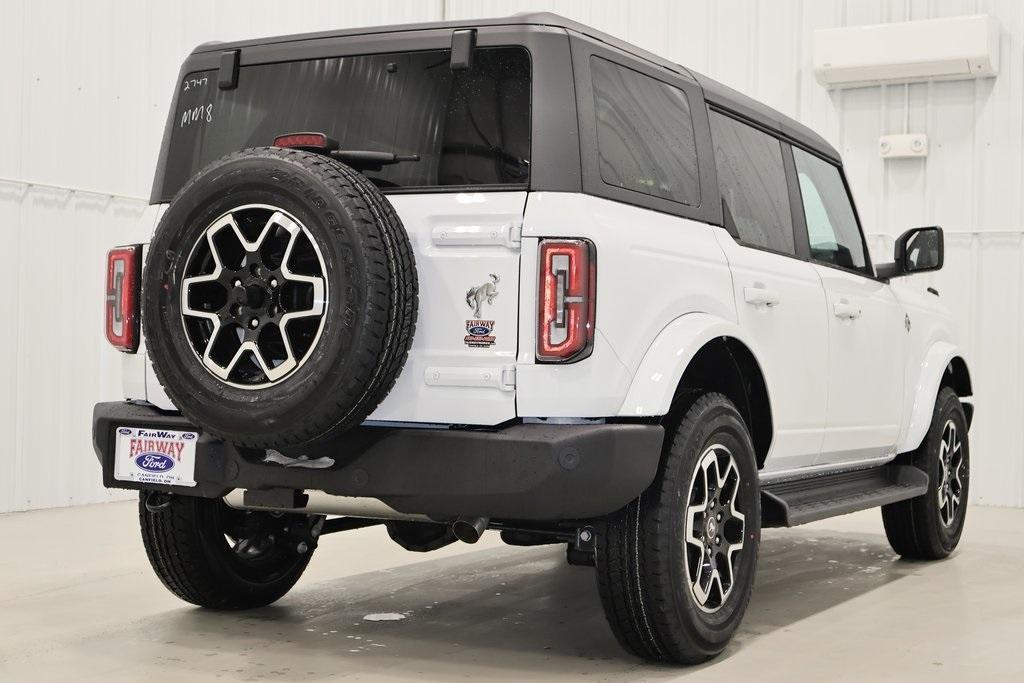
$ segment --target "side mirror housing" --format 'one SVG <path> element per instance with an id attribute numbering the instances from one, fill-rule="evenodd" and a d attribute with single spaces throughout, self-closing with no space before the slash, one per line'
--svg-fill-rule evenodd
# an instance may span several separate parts
<path id="1" fill-rule="evenodd" d="M 885 279 L 941 269 L 944 261 L 944 239 L 942 227 L 931 226 L 911 229 L 903 233 L 895 242 L 893 263 L 879 264 L 876 268 L 876 274 L 880 279 Z"/>

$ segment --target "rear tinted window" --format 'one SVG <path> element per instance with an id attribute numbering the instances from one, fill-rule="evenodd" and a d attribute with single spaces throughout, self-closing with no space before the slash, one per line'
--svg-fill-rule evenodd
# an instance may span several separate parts
<path id="1" fill-rule="evenodd" d="M 685 92 L 660 81 L 596 56 L 590 59 L 597 124 L 599 167 L 602 180 L 610 185 L 690 205 L 699 205 L 699 186 L 696 149 L 689 104 Z"/>
<path id="2" fill-rule="evenodd" d="M 795 253 L 793 227 L 781 144 L 779 140 L 732 118 L 712 111 L 710 119 L 716 164 L 726 226 L 747 244 L 789 254 Z"/>
<path id="3" fill-rule="evenodd" d="M 219 90 L 216 71 L 192 73 L 182 82 L 166 154 L 164 182 L 157 192 L 166 201 L 195 173 L 221 156 L 244 148 L 270 145 L 277 135 L 315 130 L 338 140 L 342 149 L 379 151 L 420 155 L 421 161 L 401 163 L 365 173 L 383 188 L 435 188 L 441 186 L 522 186 L 528 183 L 530 147 L 530 58 L 525 48 L 478 48 L 470 71 L 451 71 L 448 50 L 356 56 L 242 67 L 237 89 Z"/>

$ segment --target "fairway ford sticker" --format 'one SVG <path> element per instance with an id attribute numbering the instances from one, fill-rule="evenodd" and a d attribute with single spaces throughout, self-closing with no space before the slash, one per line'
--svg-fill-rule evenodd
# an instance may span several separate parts
<path id="1" fill-rule="evenodd" d="M 495 344 L 496 337 L 492 334 L 495 326 L 495 321 L 480 319 L 483 307 L 493 305 L 495 299 L 499 294 L 497 286 L 501 279 L 499 274 L 489 274 L 490 281 L 471 288 L 467 291 L 465 300 L 468 307 L 472 309 L 475 318 L 466 320 L 466 335 L 463 342 L 469 347 L 482 348 L 490 347 Z"/>
<path id="2" fill-rule="evenodd" d="M 115 478 L 119 480 L 177 486 L 195 486 L 194 473 L 197 433 L 172 430 L 120 427 L 117 431 L 115 450 Z"/>
<path id="3" fill-rule="evenodd" d="M 464 339 L 465 344 L 470 347 L 484 348 L 489 347 L 495 344 L 496 338 L 492 333 L 496 322 L 492 320 L 485 320 L 473 319 L 466 321 L 466 335 Z"/>

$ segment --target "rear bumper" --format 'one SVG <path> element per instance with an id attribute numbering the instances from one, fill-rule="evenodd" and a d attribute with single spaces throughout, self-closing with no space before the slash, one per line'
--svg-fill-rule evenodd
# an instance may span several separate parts
<path id="1" fill-rule="evenodd" d="M 298 489 L 323 491 L 333 495 L 377 498 L 399 512 L 445 519 L 461 515 L 513 520 L 554 520 L 587 519 L 613 512 L 635 498 L 654 480 L 664 439 L 663 427 L 652 424 L 517 425 L 491 430 L 456 430 L 362 427 L 348 433 L 324 453 L 336 461 L 327 469 L 307 469 L 262 462 L 266 451 L 239 448 L 205 435 L 199 436 L 195 473 L 196 487 L 163 486 L 121 481 L 114 479 L 114 430 L 121 426 L 143 426 L 181 430 L 195 429 L 185 418 L 146 406 L 119 402 L 96 404 L 93 417 L 93 445 L 103 470 L 103 483 L 107 488 L 149 489 L 210 498 L 221 497 L 234 489 Z"/>

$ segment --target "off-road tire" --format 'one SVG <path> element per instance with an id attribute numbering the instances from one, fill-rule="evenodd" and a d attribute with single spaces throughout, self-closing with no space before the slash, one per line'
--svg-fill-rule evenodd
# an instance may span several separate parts
<path id="1" fill-rule="evenodd" d="M 882 517 L 886 535 L 894 551 L 906 559 L 923 560 L 935 560 L 947 557 L 958 545 L 966 520 L 969 485 L 969 447 L 966 417 L 958 396 L 951 388 L 943 387 L 938 394 L 928 432 L 919 448 L 910 455 L 909 462 L 929 475 L 929 492 L 919 497 L 883 506 Z M 958 430 L 963 455 L 962 494 L 958 509 L 949 527 L 941 522 L 937 487 L 943 483 L 939 459 L 945 426 L 950 420 Z"/>
<path id="2" fill-rule="evenodd" d="M 325 156 L 293 149 L 257 148 L 229 155 L 207 166 L 181 189 L 163 216 L 148 250 L 143 282 L 143 323 L 147 349 L 161 384 L 179 411 L 205 432 L 242 446 L 298 451 L 326 442 L 365 420 L 389 393 L 404 365 L 414 334 L 419 300 L 413 251 L 406 230 L 389 202 L 369 180 L 346 165 Z M 269 204 L 287 211 L 308 228 L 323 256 L 327 284 L 327 310 L 319 340 L 299 368 L 275 385 L 255 389 L 234 387 L 209 373 L 191 347 L 181 321 L 180 287 L 189 252 L 207 225 L 226 212 L 248 204 Z"/>
<path id="3" fill-rule="evenodd" d="M 221 500 L 186 496 L 172 496 L 164 508 L 154 512 L 148 510 L 146 505 L 147 491 L 140 495 L 139 516 L 142 539 L 150 564 L 165 587 L 182 600 L 203 607 L 220 610 L 240 610 L 265 606 L 278 600 L 292 588 L 305 570 L 313 551 L 312 546 L 304 553 L 297 552 L 296 545 L 279 538 L 279 547 L 260 562 L 248 564 L 235 556 L 226 538 L 221 516 L 227 507 Z M 282 519 L 289 519 L 296 524 L 306 523 L 305 516 L 288 515 L 274 520 L 279 526 Z M 252 514 L 270 517 L 270 513 L 257 512 Z"/>
<path id="4" fill-rule="evenodd" d="M 683 415 L 674 433 L 668 433 L 660 469 L 652 485 L 635 501 L 596 525 L 596 569 L 599 591 L 608 622 L 619 643 L 631 653 L 648 660 L 696 665 L 717 655 L 725 648 L 745 613 L 754 581 L 760 532 L 760 504 L 755 454 L 748 430 L 734 405 L 723 395 L 711 392 L 696 399 Z M 699 609 L 689 584 L 684 553 L 684 512 L 690 496 L 691 479 L 703 452 L 716 443 L 728 444 L 741 476 L 737 504 L 745 515 L 744 544 L 737 561 L 734 587 L 716 611 L 710 614 Z"/>

